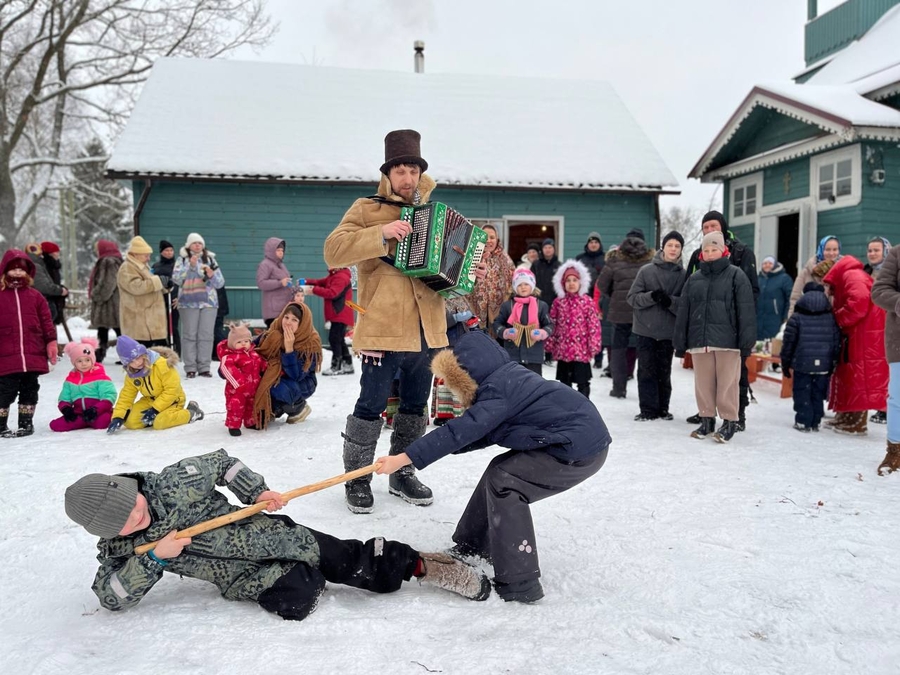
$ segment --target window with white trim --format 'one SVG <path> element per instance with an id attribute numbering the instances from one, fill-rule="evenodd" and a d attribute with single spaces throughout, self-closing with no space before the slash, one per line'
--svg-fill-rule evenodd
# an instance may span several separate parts
<path id="1" fill-rule="evenodd" d="M 811 157 L 810 166 L 812 182 L 812 194 L 816 197 L 818 211 L 853 206 L 859 203 L 861 196 L 861 156 L 859 144 L 853 146 Z"/>
<path id="2" fill-rule="evenodd" d="M 757 173 L 750 176 L 733 180 L 731 184 L 731 197 L 730 202 L 731 212 L 729 221 L 736 224 L 754 222 L 761 203 L 762 183 L 762 173 Z"/>

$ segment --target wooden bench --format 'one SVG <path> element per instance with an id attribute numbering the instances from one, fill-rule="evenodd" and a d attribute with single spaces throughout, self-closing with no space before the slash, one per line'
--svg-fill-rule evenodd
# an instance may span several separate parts
<path id="1" fill-rule="evenodd" d="M 779 356 L 773 356 L 765 354 L 752 354 L 745 359 L 748 371 L 748 381 L 752 384 L 757 378 L 774 382 L 781 384 L 780 398 L 788 398 L 792 397 L 792 378 L 782 376 L 778 377 L 765 373 L 764 370 L 765 365 L 769 363 L 775 363 L 780 364 L 781 360 Z"/>

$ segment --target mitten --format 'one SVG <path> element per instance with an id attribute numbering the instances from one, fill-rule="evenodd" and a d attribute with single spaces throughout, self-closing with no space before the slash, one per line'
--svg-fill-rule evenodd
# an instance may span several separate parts
<path id="1" fill-rule="evenodd" d="M 122 427 L 124 423 L 124 419 L 116 417 L 112 419 L 107 429 L 107 434 L 112 434 Z"/>
<path id="2" fill-rule="evenodd" d="M 72 405 L 61 408 L 61 412 L 64 419 L 69 422 L 74 422 L 77 418 L 77 414 L 74 408 Z"/>
<path id="3" fill-rule="evenodd" d="M 452 315 L 454 319 L 458 324 L 464 322 L 473 317 L 473 313 L 468 310 L 463 310 L 465 311 L 458 312 Z"/>
<path id="4" fill-rule="evenodd" d="M 656 289 L 651 292 L 651 299 L 656 303 L 660 303 L 664 294 L 662 290 Z"/>
<path id="5" fill-rule="evenodd" d="M 511 340 L 515 339 L 516 333 L 515 329 L 511 328 L 507 328 L 503 333 L 503 338 L 507 340 Z"/>
<path id="6" fill-rule="evenodd" d="M 89 423 L 94 421 L 98 416 L 98 411 L 96 407 L 92 406 L 85 409 L 83 413 L 83 417 L 84 421 Z"/>
<path id="7" fill-rule="evenodd" d="M 155 419 L 159 412 L 154 408 L 151 407 L 143 412 L 141 419 L 142 423 L 145 426 L 149 427 L 153 425 Z"/>
<path id="8" fill-rule="evenodd" d="M 532 331 L 532 336 L 535 340 L 542 341 L 547 339 L 548 333 L 543 329 L 536 329 Z"/>
<path id="9" fill-rule="evenodd" d="M 666 294 L 661 292 L 662 294 L 661 299 L 657 302 L 664 308 L 669 308 L 672 303 L 671 297 Z"/>

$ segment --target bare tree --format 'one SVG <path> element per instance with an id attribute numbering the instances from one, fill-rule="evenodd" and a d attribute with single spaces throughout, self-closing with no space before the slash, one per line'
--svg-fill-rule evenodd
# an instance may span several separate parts
<path id="1" fill-rule="evenodd" d="M 78 156 L 84 145 L 82 140 L 87 133 L 102 135 L 121 125 L 131 110 L 139 85 L 147 79 L 154 60 L 160 56 L 221 57 L 246 44 L 258 48 L 268 43 L 277 28 L 265 11 L 265 0 L 0 0 L 0 241 L 11 246 L 45 199 L 69 179 L 70 168 L 81 163 L 96 163 L 97 157 Z"/>
<path id="2" fill-rule="evenodd" d="M 661 217 L 661 230 L 663 234 L 674 230 L 680 232 L 684 240 L 683 250 L 691 251 L 699 247 L 702 236 L 702 232 L 700 219 L 702 215 L 697 207 L 686 207 L 672 206 L 662 212 Z"/>

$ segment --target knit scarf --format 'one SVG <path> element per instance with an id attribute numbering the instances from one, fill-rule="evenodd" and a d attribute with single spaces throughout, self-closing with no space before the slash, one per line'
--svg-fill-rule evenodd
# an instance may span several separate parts
<path id="1" fill-rule="evenodd" d="M 284 353 L 284 335 L 282 327 L 282 320 L 291 305 L 301 308 L 300 324 L 296 330 L 293 348 L 300 358 L 302 369 L 309 370 L 312 366 L 314 358 L 316 370 L 320 370 L 322 361 L 322 347 L 320 338 L 312 323 L 311 313 L 304 305 L 292 302 L 285 307 L 260 340 L 257 351 L 267 362 L 268 366 L 261 379 L 254 398 L 254 412 L 257 428 L 265 430 L 272 415 L 270 389 L 279 382 L 282 372 L 281 357 Z"/>
<path id="2" fill-rule="evenodd" d="M 536 298 L 532 295 L 527 297 L 514 296 L 513 301 L 513 307 L 507 322 L 511 326 L 516 323 L 515 318 L 517 314 L 516 307 L 522 307 L 518 314 L 518 323 L 523 324 L 538 324 L 538 307 Z M 526 316 L 527 311 L 527 321 L 524 320 Z"/>

